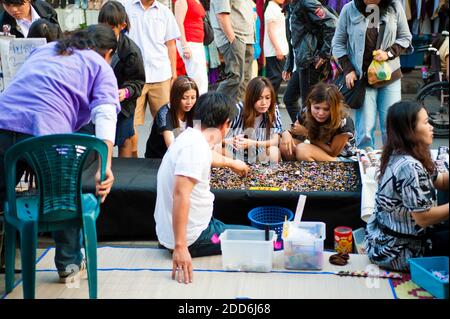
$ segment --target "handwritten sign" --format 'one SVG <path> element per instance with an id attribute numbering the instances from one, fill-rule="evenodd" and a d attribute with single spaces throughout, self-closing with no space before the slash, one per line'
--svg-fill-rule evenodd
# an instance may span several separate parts
<path id="1" fill-rule="evenodd" d="M 45 38 L 34 38 L 30 39 L 22 38 L 0 37 L 0 65 L 1 63 L 0 72 L 0 89 L 2 90 L 6 88 L 32 51 L 37 47 L 47 43 Z"/>

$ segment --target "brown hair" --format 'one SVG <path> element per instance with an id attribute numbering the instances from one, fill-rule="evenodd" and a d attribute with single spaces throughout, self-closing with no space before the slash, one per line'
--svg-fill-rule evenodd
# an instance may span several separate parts
<path id="1" fill-rule="evenodd" d="M 269 88 L 271 95 L 271 102 L 267 114 L 266 128 L 269 133 L 272 126 L 275 120 L 275 106 L 276 98 L 274 89 L 270 81 L 267 78 L 259 76 L 252 79 L 248 84 L 246 89 L 243 112 L 244 125 L 244 129 L 249 128 L 253 128 L 255 123 L 255 119 L 258 115 L 254 107 L 255 103 L 259 100 L 265 88 Z"/>
<path id="2" fill-rule="evenodd" d="M 431 175 L 435 169 L 435 165 L 431 157 L 429 146 L 417 138 L 415 131 L 418 119 L 418 113 L 424 108 L 419 103 L 412 101 L 401 101 L 394 104 L 389 108 L 386 121 L 387 137 L 383 150 L 381 158 L 380 169 L 378 178 L 381 179 L 386 170 L 391 156 L 394 155 L 410 155 L 421 163 Z"/>
<path id="3" fill-rule="evenodd" d="M 174 128 L 179 128 L 179 122 L 177 112 L 180 106 L 183 96 L 187 91 L 192 90 L 196 90 L 196 98 L 198 99 L 199 95 L 199 91 L 197 85 L 193 79 L 187 76 L 178 76 L 172 86 L 170 93 L 170 111 L 172 118 L 172 123 Z M 193 116 L 195 108 L 195 104 L 190 111 L 186 113 L 186 126 L 193 127 Z"/>
<path id="4" fill-rule="evenodd" d="M 335 84 L 328 84 L 320 82 L 311 88 L 306 100 L 306 113 L 305 126 L 308 131 L 308 138 L 312 141 L 317 141 L 328 142 L 340 126 L 343 118 L 348 116 L 347 108 L 344 102 L 344 98 Z M 330 117 L 323 123 L 317 122 L 312 115 L 311 110 L 312 104 L 323 103 L 321 102 L 326 102 L 330 109 Z"/>

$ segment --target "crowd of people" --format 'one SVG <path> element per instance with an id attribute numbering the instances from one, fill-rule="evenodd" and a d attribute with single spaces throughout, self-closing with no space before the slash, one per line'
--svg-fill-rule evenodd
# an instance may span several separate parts
<path id="1" fill-rule="evenodd" d="M 144 124 L 147 105 L 154 121 L 146 144 L 145 158 L 162 158 L 157 178 L 157 200 L 154 215 L 159 243 L 173 253 L 173 278 L 186 283 L 193 281 L 191 257 L 220 254 L 220 244 L 210 239 L 228 228 L 247 228 L 242 225 L 226 225 L 212 217 L 214 197 L 210 191 L 209 178 L 211 166 L 228 167 L 240 175 L 247 175 L 250 164 L 256 162 L 352 160 L 358 149 L 375 148 L 374 135 L 377 117 L 382 131 L 383 149 L 375 211 L 367 225 L 366 248 L 371 261 L 385 268 L 396 270 L 408 270 L 408 258 L 444 252 L 448 253 L 448 228 L 446 233 L 447 241 L 435 240 L 435 226 L 448 221 L 449 203 L 436 206 L 435 189 L 448 189 L 448 173 L 438 174 L 430 154 L 433 131 L 424 108 L 413 102 L 401 102 L 401 74 L 400 55 L 412 51 L 412 38 L 401 2 L 397 0 L 354 0 L 346 4 L 339 14 L 320 0 L 267 0 L 264 15 L 265 34 L 263 51 L 266 57 L 266 76 L 251 77 L 254 54 L 256 14 L 252 0 L 175 0 L 174 12 L 156 0 L 126 0 L 105 2 L 99 11 L 98 24 L 63 36 L 54 9 L 43 0 L 0 0 L 5 11 L 0 17 L 0 24 L 16 37 L 46 37 L 48 44 L 35 49 L 0 97 L 0 171 L 2 171 L 4 154 L 15 143 L 31 136 L 62 133 L 88 132 L 105 141 L 109 149 L 106 179 L 96 181 L 97 193 L 105 199 L 114 181 L 111 159 L 113 146 L 118 146 L 120 157 L 137 157 L 138 136 L 137 127 Z M 55 262 L 62 282 L 75 275 L 66 268 L 74 264 L 83 269 L 79 228 L 54 234 L 56 249 Z M 214 92 L 209 92 L 204 42 L 205 32 L 205 15 L 209 15 L 216 45 L 224 61 L 225 77 Z M 350 89 L 363 80 L 365 97 L 355 112 L 355 122 L 342 94 L 333 82 L 336 64 L 342 69 L 346 87 Z M 367 79 L 368 68 L 373 60 L 388 63 L 393 74 L 390 79 L 370 86 Z M 288 130 L 283 130 L 278 98 L 280 85 L 283 80 L 288 81 L 283 100 L 292 123 Z M 177 54 L 182 58 L 187 76 L 177 76 Z M 1 173 L 0 184 L 0 212 L 3 204 L 6 185 Z"/>

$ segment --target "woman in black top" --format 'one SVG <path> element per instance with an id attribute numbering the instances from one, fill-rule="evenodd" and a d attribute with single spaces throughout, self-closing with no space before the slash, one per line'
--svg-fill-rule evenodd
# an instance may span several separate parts
<path id="1" fill-rule="evenodd" d="M 160 108 L 154 120 L 149 138 L 146 145 L 145 158 L 162 158 L 169 147 L 177 136 L 187 127 L 193 127 L 193 116 L 195 105 L 199 95 L 198 87 L 192 78 L 185 76 L 180 76 L 173 83 L 170 94 L 170 102 Z"/>
<path id="2" fill-rule="evenodd" d="M 119 148 L 119 157 L 132 157 L 132 152 L 131 137 L 135 134 L 134 129 L 134 113 L 137 99 L 141 94 L 142 88 L 145 82 L 145 74 L 142 56 L 139 48 L 134 41 L 125 35 L 123 31 L 128 31 L 130 25 L 126 11 L 122 4 L 116 1 L 109 1 L 102 6 L 99 15 L 98 22 L 110 25 L 118 38 L 118 46 L 116 52 L 112 58 L 111 65 L 116 76 L 119 89 L 119 99 L 121 103 L 121 112 L 118 116 L 116 128 L 116 139 L 115 143 Z"/>

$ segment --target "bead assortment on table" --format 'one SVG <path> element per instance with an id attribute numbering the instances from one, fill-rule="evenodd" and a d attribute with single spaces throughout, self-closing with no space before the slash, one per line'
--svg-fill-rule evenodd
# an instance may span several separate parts
<path id="1" fill-rule="evenodd" d="M 389 272 L 381 272 L 377 274 L 373 274 L 366 271 L 340 271 L 336 273 L 339 276 L 361 277 L 372 277 L 376 278 L 397 279 L 401 279 L 403 278 L 402 274 Z"/>
<path id="2" fill-rule="evenodd" d="M 250 189 L 293 191 L 301 192 L 310 191 L 331 191 L 354 192 L 358 191 L 359 181 L 359 177 L 357 173 L 357 166 L 352 162 L 281 162 L 276 164 L 250 164 L 251 170 L 247 177 L 242 178 L 237 175 L 228 168 L 212 168 L 211 175 L 211 188 L 216 189 L 241 189 L 245 190 Z"/>

